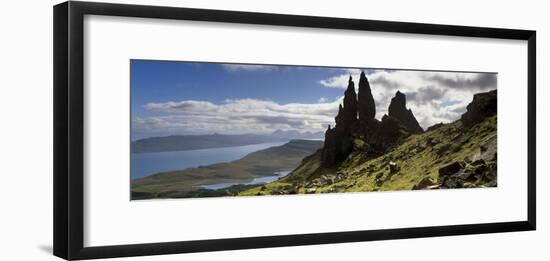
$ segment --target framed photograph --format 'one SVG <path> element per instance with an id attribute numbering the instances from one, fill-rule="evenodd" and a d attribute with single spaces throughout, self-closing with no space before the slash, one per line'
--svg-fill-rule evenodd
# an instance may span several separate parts
<path id="1" fill-rule="evenodd" d="M 536 31 L 244 12 L 70 1 L 54 6 L 54 254 L 65 259 L 86 259 L 335 243 L 535 230 L 535 141 Z"/>

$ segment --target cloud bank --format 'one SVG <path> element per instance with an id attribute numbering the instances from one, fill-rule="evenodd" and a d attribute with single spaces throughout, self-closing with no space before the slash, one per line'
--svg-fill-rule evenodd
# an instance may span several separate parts
<path id="1" fill-rule="evenodd" d="M 136 132 L 153 133 L 210 133 L 217 132 L 226 134 L 247 133 L 270 133 L 278 129 L 285 130 L 296 130 L 302 132 L 308 131 L 315 132 L 325 130 L 328 124 L 333 124 L 341 98 L 335 101 L 311 104 L 296 103 L 280 104 L 272 101 L 252 99 L 227 100 L 220 104 L 216 104 L 206 101 L 187 100 L 177 102 L 149 103 L 144 106 L 147 110 L 163 113 L 167 115 L 143 118 L 139 117 L 134 119 L 133 126 Z"/>
<path id="2" fill-rule="evenodd" d="M 497 89 L 497 75 L 493 73 L 472 73 L 448 72 L 394 70 L 370 70 L 367 74 L 376 105 L 378 120 L 385 114 L 392 98 L 397 90 L 407 94 L 407 107 L 411 108 L 420 125 L 425 128 L 440 122 L 451 122 L 457 120 L 466 110 L 467 104 L 471 102 L 474 93 Z M 320 80 L 319 84 L 328 88 L 347 88 L 349 76 L 352 76 L 356 84 L 356 89 L 361 69 L 344 69 L 342 74 Z"/>

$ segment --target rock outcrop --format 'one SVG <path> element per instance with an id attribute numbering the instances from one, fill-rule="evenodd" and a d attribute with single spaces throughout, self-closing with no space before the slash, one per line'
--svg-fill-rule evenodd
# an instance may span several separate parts
<path id="1" fill-rule="evenodd" d="M 348 128 L 349 127 L 356 123 L 357 119 L 357 112 L 358 108 L 357 99 L 357 95 L 355 90 L 355 86 L 351 76 L 350 77 L 348 82 L 348 86 L 345 92 L 344 97 L 344 102 L 343 100 L 344 105 L 342 113 L 343 123 L 344 127 Z"/>
<path id="2" fill-rule="evenodd" d="M 329 167 L 338 162 L 344 161 L 351 152 L 353 148 L 353 137 L 349 131 L 337 125 L 333 128 L 328 128 L 325 134 L 325 141 L 321 156 L 322 166 Z"/>
<path id="3" fill-rule="evenodd" d="M 404 127 L 396 118 L 384 115 L 380 124 L 373 136 L 370 137 L 369 142 L 371 149 L 371 154 L 382 154 L 388 149 L 396 145 L 401 138 L 407 136 L 408 134 L 407 130 Z"/>
<path id="4" fill-rule="evenodd" d="M 423 132 L 423 130 L 420 126 L 413 114 L 411 109 L 406 109 L 406 95 L 398 91 L 392 99 L 388 111 L 388 115 L 396 119 L 403 124 L 403 125 L 409 132 L 417 134 Z"/>
<path id="5" fill-rule="evenodd" d="M 423 131 L 416 120 L 411 110 L 406 108 L 406 99 L 404 94 L 397 92 L 390 105 L 388 115 L 384 115 L 381 122 L 375 118 L 376 110 L 375 103 L 368 80 L 365 74 L 362 71 L 359 81 L 359 90 L 358 95 L 355 91 L 355 86 L 351 75 L 345 92 L 343 106 L 340 104 L 338 113 L 335 119 L 336 125 L 332 129 L 330 125 L 325 134 L 325 143 L 321 155 L 321 162 L 324 167 L 331 167 L 347 158 L 354 148 L 353 144 L 354 140 L 358 139 L 362 140 L 361 150 L 368 155 L 384 153 L 389 148 L 398 144 L 400 139 L 412 133 L 422 133 Z"/>
<path id="6" fill-rule="evenodd" d="M 353 138 L 352 131 L 357 123 L 357 97 L 353 80 L 350 75 L 347 89 L 346 89 L 344 97 L 344 106 L 340 105 L 338 113 L 335 119 L 336 124 L 334 128 L 329 125 L 325 135 L 325 142 L 321 156 L 322 162 L 325 167 L 329 167 L 333 165 L 337 162 L 343 161 L 353 149 Z"/>
<path id="7" fill-rule="evenodd" d="M 488 161 L 481 159 L 471 163 L 461 162 L 454 162 L 441 168 L 439 172 L 438 188 L 464 188 L 487 187 L 497 187 L 497 170 L 496 159 Z"/>
<path id="8" fill-rule="evenodd" d="M 497 112 L 497 90 L 493 90 L 488 92 L 475 94 L 471 103 L 467 105 L 467 112 L 461 116 L 461 120 L 463 124 L 466 128 L 469 128 L 480 122 L 484 119 L 489 116 L 495 115 Z"/>
<path id="9" fill-rule="evenodd" d="M 358 113 L 360 121 L 367 122 L 375 118 L 376 111 L 374 99 L 371 90 L 368 80 L 362 71 L 359 79 L 358 104 Z"/>

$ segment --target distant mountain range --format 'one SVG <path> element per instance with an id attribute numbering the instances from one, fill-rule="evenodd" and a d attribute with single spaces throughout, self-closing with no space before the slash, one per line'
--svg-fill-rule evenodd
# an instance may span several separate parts
<path id="1" fill-rule="evenodd" d="M 272 133 L 268 136 L 284 139 L 286 140 L 301 139 L 306 139 L 315 140 L 324 139 L 324 133 L 323 131 L 315 132 L 301 132 L 294 130 L 285 131 L 281 130 L 277 130 Z"/>
<path id="2" fill-rule="evenodd" d="M 191 150 L 216 148 L 242 146 L 249 145 L 272 142 L 278 142 L 287 141 L 295 139 L 317 140 L 321 140 L 325 137 L 323 132 L 305 132 L 277 130 L 270 134 L 249 134 L 227 135 L 222 134 L 196 135 L 176 135 L 160 137 L 154 137 L 136 140 L 131 143 L 131 149 L 132 153 L 158 152 L 171 151 Z"/>

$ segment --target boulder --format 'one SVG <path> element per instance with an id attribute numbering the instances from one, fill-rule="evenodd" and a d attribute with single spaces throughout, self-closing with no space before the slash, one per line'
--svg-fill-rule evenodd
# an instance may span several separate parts
<path id="1" fill-rule="evenodd" d="M 478 159 L 474 161 L 470 164 L 473 166 L 475 166 L 484 165 L 486 163 L 485 160 L 482 159 Z"/>
<path id="2" fill-rule="evenodd" d="M 288 192 L 286 193 L 291 194 L 298 194 L 298 188 L 296 187 L 292 187 L 286 191 Z"/>
<path id="3" fill-rule="evenodd" d="M 433 146 L 437 145 L 440 141 L 437 140 L 432 137 L 427 137 L 426 140 L 428 146 Z"/>
<path id="4" fill-rule="evenodd" d="M 319 182 L 323 185 L 330 185 L 334 183 L 334 176 L 333 176 L 324 175 L 319 178 Z"/>
<path id="5" fill-rule="evenodd" d="M 317 188 L 309 188 L 307 189 L 306 189 L 305 193 L 308 194 L 314 194 L 316 192 Z"/>
<path id="6" fill-rule="evenodd" d="M 415 185 L 414 185 L 412 189 L 415 190 L 427 189 L 427 188 L 436 184 L 430 177 L 425 177 L 419 182 Z"/>
<path id="7" fill-rule="evenodd" d="M 389 167 L 390 173 L 395 173 L 399 171 L 400 169 L 400 168 L 396 162 L 390 161 L 389 163 Z"/>
<path id="8" fill-rule="evenodd" d="M 438 170 L 439 174 L 440 177 L 453 175 L 454 174 L 458 173 L 463 167 L 464 166 L 460 163 L 456 161 L 454 162 L 449 164 L 445 166 L 444 166 Z"/>
<path id="9" fill-rule="evenodd" d="M 437 149 L 436 153 L 439 155 L 443 155 L 445 152 L 449 151 L 449 149 L 453 146 L 449 143 L 447 143 L 442 145 Z"/>
<path id="10" fill-rule="evenodd" d="M 460 180 L 455 178 L 445 178 L 442 183 L 442 186 L 440 187 L 447 188 L 461 188 L 463 184 L 459 182 L 461 181 Z"/>
<path id="11" fill-rule="evenodd" d="M 486 187 L 495 187 L 497 184 L 497 173 L 496 162 L 487 162 L 483 160 L 478 160 L 467 165 L 461 162 L 454 162 L 440 169 L 440 184 L 442 188 L 463 188 Z"/>

